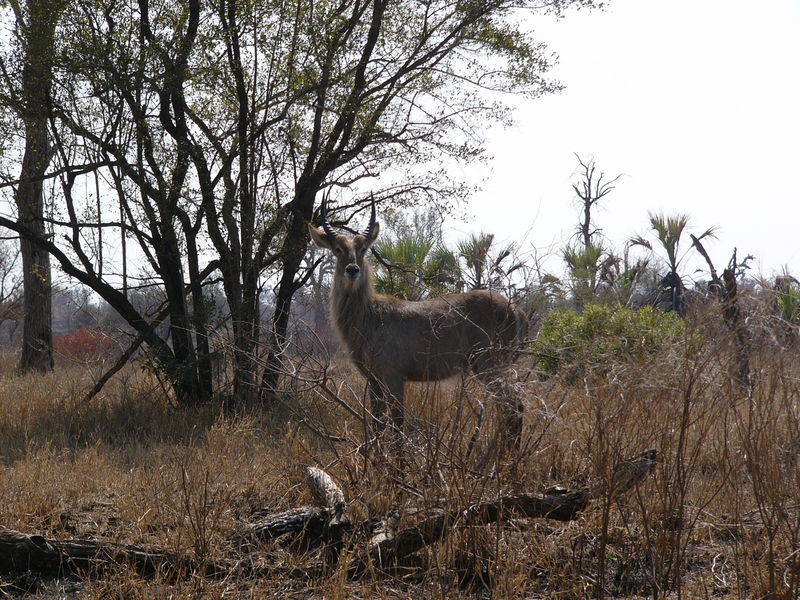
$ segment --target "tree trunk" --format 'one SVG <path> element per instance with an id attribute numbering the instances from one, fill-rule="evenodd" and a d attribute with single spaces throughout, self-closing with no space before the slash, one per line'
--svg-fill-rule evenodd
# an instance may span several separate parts
<path id="1" fill-rule="evenodd" d="M 20 114 L 25 124 L 25 148 L 16 200 L 18 211 L 18 222 L 41 237 L 45 237 L 43 177 L 51 158 L 47 132 L 49 98 L 54 58 L 54 30 L 62 4 L 44 0 L 27 2 L 27 15 L 17 14 L 18 26 L 22 35 L 24 52 Z M 20 251 L 22 256 L 24 295 L 23 347 L 19 367 L 20 372 L 49 371 L 53 369 L 51 279 L 49 254 L 42 248 L 35 245 L 28 239 L 20 239 Z"/>
<path id="2" fill-rule="evenodd" d="M 282 362 L 281 355 L 285 350 L 290 313 L 293 296 L 298 288 L 296 278 L 305 255 L 308 250 L 308 236 L 306 224 L 310 221 L 313 215 L 314 198 L 317 190 L 316 185 L 301 186 L 293 202 L 296 208 L 292 212 L 291 222 L 282 248 L 284 258 L 282 274 L 276 295 L 270 335 L 268 345 L 268 355 L 262 376 L 259 394 L 262 402 L 267 402 L 274 398 L 278 388 L 278 381 L 282 370 L 281 366 Z"/>
<path id="3" fill-rule="evenodd" d="M 723 271 L 721 286 L 723 321 L 734 336 L 735 362 L 732 374 L 735 382 L 744 389 L 748 388 L 751 382 L 750 353 L 747 329 L 738 304 L 737 285 L 734 268 L 728 268 Z"/>
<path id="4" fill-rule="evenodd" d="M 242 300 L 238 316 L 239 324 L 234 341 L 235 347 L 235 386 L 234 395 L 237 400 L 247 406 L 253 406 L 258 396 L 258 386 L 256 352 L 260 331 L 259 291 L 258 289 L 257 272 L 253 267 L 251 260 L 243 260 L 250 267 L 243 270 Z"/>
<path id="5" fill-rule="evenodd" d="M 148 548 L 87 539 L 63 540 L 47 539 L 40 535 L 29 535 L 0 525 L 0 569 L 7 572 L 29 572 L 52 576 L 71 574 L 85 575 L 92 572 L 96 572 L 115 564 L 123 564 L 144 575 L 169 573 L 172 578 L 187 573 L 213 575 L 218 572 L 229 572 L 230 566 L 222 567 L 207 561 L 202 562 L 159 548 Z"/>
<path id="6" fill-rule="evenodd" d="M 187 290 L 191 297 L 190 341 L 194 337 L 195 358 L 196 364 L 194 369 L 197 379 L 197 402 L 208 402 L 213 396 L 213 373 L 209 343 L 208 324 L 208 312 L 202 286 L 203 278 L 199 265 L 199 254 L 197 244 L 197 236 L 202 224 L 202 218 L 199 214 L 194 225 L 186 211 L 177 208 L 176 212 L 184 234 L 186 246 L 186 258 L 188 270 L 189 282 Z"/>
<path id="7" fill-rule="evenodd" d="M 19 369 L 22 373 L 34 371 L 43 372 L 52 370 L 53 364 L 52 315 L 50 257 L 46 251 L 25 238 L 20 238 L 23 273 L 23 306 L 24 314 L 22 351 Z M 28 181 L 20 183 L 16 199 L 19 212 L 19 221 L 41 236 L 46 236 L 43 218 L 43 197 L 41 181 L 35 182 Z M 23 162 L 23 173 L 21 180 L 31 176 L 29 170 L 26 174 L 26 166 L 37 159 L 29 157 L 39 153 L 28 144 Z M 46 144 L 46 133 L 43 137 Z"/>
<path id="8" fill-rule="evenodd" d="M 233 337 L 233 366 L 234 370 L 233 391 L 234 407 L 253 407 L 258 396 L 256 352 L 259 333 L 258 289 L 257 280 L 253 278 L 253 272 L 242 269 L 230 271 L 227 275 L 227 280 L 234 280 L 234 285 L 225 285 L 225 291 L 229 304 Z M 240 276 L 242 281 L 235 281 Z"/>
<path id="9" fill-rule="evenodd" d="M 19 369 L 22 373 L 34 371 L 43 372 L 53 370 L 52 335 L 52 315 L 50 258 L 48 253 L 27 239 L 21 237 L 20 244 L 23 272 L 23 306 L 24 314 L 22 351 Z M 43 174 L 49 161 L 46 122 L 39 122 L 26 125 L 26 146 L 16 198 L 19 213 L 18 221 L 42 237 L 46 236 L 43 214 L 44 200 L 42 179 L 36 179 Z"/>
<path id="10" fill-rule="evenodd" d="M 178 403 L 188 405 L 203 401 L 198 378 L 197 359 L 192 338 L 192 323 L 187 309 L 182 271 L 180 263 L 178 246 L 175 239 L 163 241 L 166 245 L 158 254 L 163 279 L 170 310 L 170 333 L 174 358 L 173 364 L 161 365 L 174 385 Z"/>
<path id="11" fill-rule="evenodd" d="M 192 302 L 192 320 L 198 366 L 197 366 L 199 401 L 204 402 L 210 400 L 213 395 L 213 374 L 209 344 L 208 325 L 208 312 L 203 293 L 198 258 L 198 253 L 194 234 L 186 232 L 188 250 L 187 254 Z"/>

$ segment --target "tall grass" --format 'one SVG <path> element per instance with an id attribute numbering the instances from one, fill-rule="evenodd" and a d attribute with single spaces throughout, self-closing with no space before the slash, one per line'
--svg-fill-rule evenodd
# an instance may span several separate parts
<path id="1" fill-rule="evenodd" d="M 753 384 L 747 390 L 729 377 L 735 353 L 713 323 L 699 343 L 674 343 L 641 361 L 611 363 L 578 381 L 538 380 L 526 358 L 507 381 L 525 404 L 525 435 L 519 451 L 501 452 L 502 408 L 491 392 L 469 377 L 436 384 L 413 384 L 407 392 L 408 419 L 405 466 L 400 474 L 391 460 L 365 443 L 363 381 L 343 358 L 298 355 L 294 379 L 287 380 L 281 419 L 257 414 L 229 417 L 216 405 L 190 411 L 171 407 L 143 372 L 131 367 L 89 404 L 79 400 L 89 383 L 81 367 L 63 367 L 54 375 L 14 377 L 8 371 L 0 381 L 0 525 L 56 537 L 93 537 L 119 542 L 157 545 L 207 561 L 236 557 L 251 564 L 308 566 L 319 557 L 314 551 L 299 554 L 278 541 L 246 554 L 230 542 L 232 531 L 266 513 L 310 503 L 303 481 L 304 465 L 323 466 L 343 486 L 354 521 L 394 512 L 402 527 L 442 509 L 465 508 L 476 501 L 518 491 L 537 492 L 553 485 L 591 488 L 596 496 L 590 508 L 572 523 L 512 521 L 461 530 L 425 550 L 406 570 L 352 583 L 345 576 L 346 556 L 338 570 L 320 580 L 250 579 L 236 572 L 217 578 L 196 575 L 173 579 L 164 574 L 145 579 L 123 566 L 71 584 L 84 598 L 268 597 L 291 593 L 329 597 L 522 597 L 795 598 L 800 594 L 800 370 L 794 349 L 761 339 L 751 353 Z M 660 458 L 655 472 L 638 487 L 619 497 L 614 490 L 617 464 L 647 448 L 655 448 Z M 41 581 L 37 590 L 58 595 L 53 582 Z M 473 445 L 480 406 L 487 416 Z M 9 574 L 0 585 L 23 585 Z"/>

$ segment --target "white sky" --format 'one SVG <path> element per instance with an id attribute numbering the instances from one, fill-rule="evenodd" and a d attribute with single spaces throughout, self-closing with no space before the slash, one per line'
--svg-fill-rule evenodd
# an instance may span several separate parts
<path id="1" fill-rule="evenodd" d="M 735 246 L 741 256 L 753 253 L 756 274 L 771 275 L 786 267 L 800 278 L 800 40 L 800 1 L 686 0 L 611 0 L 606 11 L 582 11 L 535 22 L 535 31 L 561 58 L 551 74 L 567 87 L 562 93 L 519 104 L 513 128 L 491 130 L 487 150 L 495 158 L 486 170 L 482 188 L 467 208 L 471 221 L 448 223 L 456 236 L 480 230 L 496 233 L 501 240 L 521 242 L 524 250 L 558 249 L 573 232 L 579 219 L 570 183 L 578 165 L 574 153 L 593 158 L 608 176 L 623 174 L 595 220 L 618 249 L 632 235 L 648 232 L 648 212 L 689 213 L 695 234 L 718 226 L 718 239 L 706 245 L 717 268 L 724 268 Z M 553 272 L 562 269 L 557 258 L 546 264 Z"/>

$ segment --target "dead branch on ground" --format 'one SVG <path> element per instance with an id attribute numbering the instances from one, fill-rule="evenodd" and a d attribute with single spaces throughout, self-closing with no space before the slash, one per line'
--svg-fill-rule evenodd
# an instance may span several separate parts
<path id="1" fill-rule="evenodd" d="M 240 555 L 229 560 L 212 562 L 160 549 L 85 539 L 57 540 L 23 533 L 0 526 L 0 570 L 10 572 L 30 571 L 47 575 L 96 573 L 116 564 L 127 564 L 143 575 L 163 574 L 174 578 L 199 573 L 209 576 L 216 576 L 243 569 L 253 575 L 281 571 L 280 567 L 255 570 L 245 568 L 242 556 L 273 540 L 286 541 L 293 548 L 302 551 L 323 547 L 323 561 L 308 567 L 305 577 L 328 573 L 337 565 L 343 549 L 347 548 L 352 558 L 348 563 L 348 577 L 358 578 L 375 569 L 388 569 L 404 562 L 429 545 L 439 542 L 460 529 L 523 518 L 545 518 L 563 521 L 573 520 L 598 495 L 588 489 L 572 491 L 561 488 L 551 488 L 540 494 L 514 494 L 481 501 L 456 509 L 431 510 L 431 515 L 413 524 L 401 527 L 399 513 L 395 512 L 354 525 L 347 514 L 347 506 L 344 492 L 325 471 L 310 466 L 306 471 L 307 481 L 317 506 L 299 507 L 273 514 L 240 529 L 229 538 Z M 620 494 L 638 485 L 652 470 L 656 450 L 648 450 L 617 467 L 627 475 L 616 485 L 615 493 Z M 636 467 L 635 474 L 630 475 L 631 465 Z"/>

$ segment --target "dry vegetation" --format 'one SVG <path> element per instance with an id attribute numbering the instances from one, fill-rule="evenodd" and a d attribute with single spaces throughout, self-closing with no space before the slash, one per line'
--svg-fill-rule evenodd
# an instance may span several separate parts
<path id="1" fill-rule="evenodd" d="M 569 387 L 556 378 L 541 382 L 530 370 L 530 361 L 520 361 L 516 384 L 526 404 L 526 437 L 518 455 L 499 460 L 492 455 L 495 411 L 481 386 L 467 380 L 412 387 L 407 397 L 410 415 L 407 463 L 398 477 L 397 462 L 359 449 L 364 434 L 358 419 L 342 405 L 361 411 L 361 379 L 339 360 L 330 365 L 306 356 L 284 407 L 273 407 L 270 419 L 260 415 L 229 417 L 213 406 L 201 411 L 171 408 L 146 375 L 131 366 L 88 405 L 80 400 L 93 372 L 83 367 L 64 367 L 47 377 L 12 377 L 12 361 L 5 362 L 0 387 L 0 526 L 57 539 L 90 539 L 159 548 L 190 558 L 192 567 L 140 575 L 127 563 L 54 579 L 29 572 L 6 573 L 0 579 L 0 596 L 103 598 L 408 598 L 412 597 L 573 598 L 595 597 L 796 598 L 800 592 L 800 373 L 795 350 L 765 339 L 752 355 L 753 389 L 739 387 L 730 379 L 731 343 L 718 333 L 690 352 L 681 344 L 643 363 L 612 365 L 604 376 Z M 343 488 L 354 522 L 396 511 L 400 523 L 413 523 L 439 509 L 461 508 L 508 493 L 537 492 L 554 485 L 599 490 L 590 506 L 573 521 L 510 519 L 486 526 L 460 528 L 440 543 L 430 545 L 401 568 L 348 579 L 346 552 L 337 568 L 324 573 L 317 568 L 323 549 L 301 549 L 282 538 L 247 549 L 236 543 L 236 532 L 264 515 L 313 502 L 303 481 L 307 464 L 325 468 Z M 623 496 L 613 496 L 615 465 L 647 448 L 657 448 L 660 460 L 652 476 Z M 477 446 L 467 454 L 479 401 L 487 406 L 487 418 Z M 211 573 L 202 565 L 227 564 L 231 568 Z M 314 385 L 325 372 L 325 388 Z"/>

